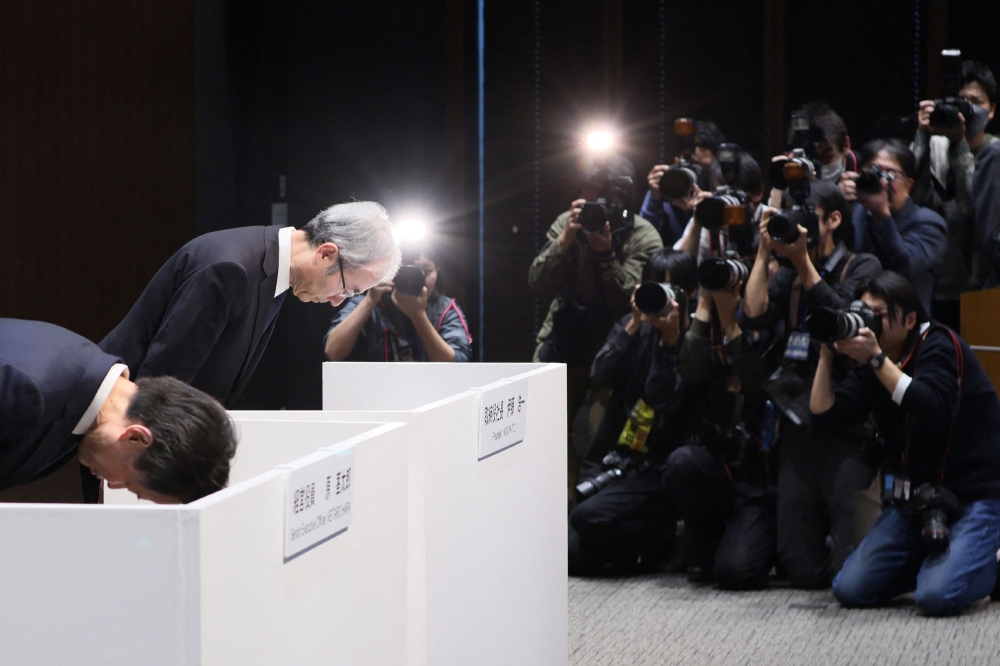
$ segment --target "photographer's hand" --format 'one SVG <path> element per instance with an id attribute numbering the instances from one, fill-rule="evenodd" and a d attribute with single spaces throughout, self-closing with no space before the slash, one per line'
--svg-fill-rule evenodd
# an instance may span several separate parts
<path id="1" fill-rule="evenodd" d="M 933 131 L 930 125 L 930 116 L 934 109 L 934 102 L 930 100 L 924 100 L 919 102 L 918 121 L 918 131 L 928 134 L 933 133 Z"/>
<path id="2" fill-rule="evenodd" d="M 848 171 L 843 173 L 839 182 L 838 185 L 848 202 L 851 203 L 858 201 L 855 179 L 860 175 L 856 172 Z"/>
<path id="3" fill-rule="evenodd" d="M 662 317 L 654 315 L 642 314 L 642 321 L 649 324 L 660 331 L 661 335 L 660 345 L 665 346 L 672 346 L 677 344 L 680 336 L 680 310 L 676 301 L 671 301 L 671 311 L 666 317 Z"/>
<path id="4" fill-rule="evenodd" d="M 394 290 L 394 286 L 393 282 L 380 282 L 366 292 L 366 299 L 364 304 L 369 307 L 369 312 L 380 302 L 383 295 L 391 292 Z"/>
<path id="5" fill-rule="evenodd" d="M 587 201 L 583 199 L 577 199 L 572 202 L 569 215 L 565 226 L 558 237 L 558 245 L 563 252 L 568 252 L 576 240 L 578 232 L 583 228 L 579 221 L 579 216 L 583 206 Z"/>
<path id="6" fill-rule="evenodd" d="M 770 219 L 773 214 L 779 212 L 779 210 L 769 206 L 765 206 L 763 210 L 759 227 L 759 231 L 760 241 L 758 247 L 758 259 L 765 258 L 769 258 L 774 242 L 768 232 L 767 225 Z"/>
<path id="7" fill-rule="evenodd" d="M 776 253 L 785 257 L 792 261 L 800 278 L 803 288 L 807 291 L 813 287 L 822 279 L 808 254 L 807 237 L 808 231 L 804 226 L 798 225 L 799 237 L 794 243 L 788 244 L 772 240 L 772 246 Z"/>
<path id="8" fill-rule="evenodd" d="M 883 352 L 873 332 L 867 328 L 862 328 L 858 335 L 850 339 L 838 341 L 834 345 L 837 351 L 846 354 L 858 362 L 867 364 L 871 358 Z M 890 358 L 886 358 L 879 369 L 874 372 L 883 385 L 891 394 L 895 392 L 896 386 L 904 373 Z"/>
<path id="9" fill-rule="evenodd" d="M 606 222 L 604 227 L 601 232 L 587 234 L 586 241 L 589 247 L 595 252 L 599 254 L 607 253 L 613 249 L 610 226 L 610 222 Z"/>
<path id="10" fill-rule="evenodd" d="M 640 285 L 636 285 L 630 300 L 631 312 L 631 317 L 625 327 L 625 331 L 631 336 L 634 336 L 640 328 L 642 323 L 642 312 L 637 307 L 635 303 L 635 293 L 638 289 Z"/>
<path id="11" fill-rule="evenodd" d="M 888 183 L 886 179 L 882 177 L 881 182 L 881 188 L 879 192 L 871 195 L 858 193 L 857 199 L 872 215 L 877 220 L 891 217 L 891 210 L 889 204 Z M 841 183 L 845 182 L 842 179 Z"/>
<path id="12" fill-rule="evenodd" d="M 702 322 L 707 323 L 711 323 L 711 308 L 713 300 L 711 291 L 703 289 L 699 289 L 698 301 L 695 313 L 695 319 Z"/>
<path id="13" fill-rule="evenodd" d="M 420 296 L 412 296 L 404 294 L 397 290 L 393 290 L 392 299 L 396 305 L 411 321 L 423 345 L 429 361 L 434 362 L 452 362 L 455 357 L 455 350 L 443 339 L 427 316 L 426 311 L 429 294 L 427 288 L 423 287 Z"/>
<path id="14" fill-rule="evenodd" d="M 953 127 L 940 131 L 939 133 L 948 138 L 951 144 L 956 145 L 966 140 L 966 122 L 963 114 L 959 113 L 958 116 L 958 123 Z"/>
<path id="15" fill-rule="evenodd" d="M 407 317 L 414 321 L 421 315 L 426 316 L 426 311 L 429 295 L 426 287 L 423 287 L 420 296 L 413 296 L 401 293 L 397 288 L 392 292 L 392 301 Z"/>
<path id="16" fill-rule="evenodd" d="M 658 201 L 661 199 L 661 195 L 659 187 L 660 179 L 665 171 L 669 169 L 668 165 L 660 164 L 662 165 L 656 165 L 652 168 L 647 177 L 651 198 Z"/>

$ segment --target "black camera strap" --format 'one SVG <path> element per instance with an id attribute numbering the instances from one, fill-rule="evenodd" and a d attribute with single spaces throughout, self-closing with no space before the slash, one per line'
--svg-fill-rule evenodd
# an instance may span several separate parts
<path id="1" fill-rule="evenodd" d="M 964 383 L 964 356 L 959 338 L 951 329 L 939 324 L 931 324 L 918 340 L 914 348 L 900 366 L 903 370 L 912 360 L 913 364 L 913 373 L 911 377 L 916 375 L 920 351 L 924 342 L 932 330 L 938 329 L 942 330 L 948 334 L 955 350 L 956 358 L 957 400 L 952 412 L 951 419 L 938 479 L 937 490 L 941 491 L 954 430 L 962 400 Z M 906 438 L 903 459 L 903 484 L 909 480 L 909 456 L 913 430 L 916 424 L 912 417 L 908 415 L 906 419 Z"/>

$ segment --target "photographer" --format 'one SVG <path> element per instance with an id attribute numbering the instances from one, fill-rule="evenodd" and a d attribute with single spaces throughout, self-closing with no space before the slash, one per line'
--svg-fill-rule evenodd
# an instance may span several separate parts
<path id="1" fill-rule="evenodd" d="M 929 312 L 937 273 L 943 263 L 948 239 L 948 228 L 943 218 L 932 210 L 917 205 L 910 197 L 914 182 L 915 159 L 913 153 L 905 143 L 897 139 L 871 141 L 862 148 L 862 164 L 864 168 L 875 167 L 867 173 L 877 178 L 880 184 L 874 193 L 860 192 L 857 185 L 858 173 L 847 172 L 839 185 L 848 201 L 856 201 L 852 215 L 856 250 L 871 253 L 878 257 L 885 269 L 898 272 L 908 279 L 916 288 L 925 311 Z"/>
<path id="2" fill-rule="evenodd" d="M 659 235 L 651 224 L 633 213 L 635 171 L 630 161 L 613 155 L 603 161 L 591 163 L 583 174 L 579 198 L 572 202 L 570 210 L 560 215 L 548 230 L 547 241 L 529 269 L 529 285 L 534 295 L 543 300 L 552 299 L 549 311 L 539 332 L 535 361 L 567 363 L 567 416 L 570 427 L 586 396 L 590 383 L 590 365 L 615 322 L 631 310 L 630 298 L 641 277 L 643 267 L 651 254 L 662 247 Z M 585 231 L 581 213 L 589 202 L 587 210 L 601 215 L 601 206 L 608 221 L 593 231 Z"/>
<path id="3" fill-rule="evenodd" d="M 730 234 L 730 226 L 724 226 L 715 234 L 700 223 L 696 214 L 691 216 L 682 235 L 673 245 L 673 249 L 688 252 L 700 261 L 710 256 L 718 256 L 731 252 L 744 256 L 750 254 L 759 241 L 757 230 L 765 207 L 762 203 L 764 192 L 764 180 L 760 165 L 748 153 L 741 153 L 738 158 L 737 167 L 728 185 L 734 189 L 745 193 L 750 202 L 750 211 L 747 217 L 747 223 L 752 234 L 737 239 L 737 234 Z M 695 210 L 698 204 L 713 196 L 713 192 L 699 192 L 691 199 L 691 209 Z"/>
<path id="4" fill-rule="evenodd" d="M 877 259 L 869 254 L 852 254 L 850 226 L 845 224 L 848 203 L 840 191 L 831 183 L 813 180 L 807 202 L 816 216 L 805 215 L 812 230 L 800 225 L 798 239 L 790 244 L 774 241 L 767 230 L 773 211 L 765 211 L 758 256 L 747 282 L 741 325 L 745 331 L 754 331 L 755 345 L 771 366 L 781 366 L 764 387 L 781 415 L 778 423 L 780 454 L 778 509 L 778 553 L 795 587 L 824 588 L 864 533 L 865 516 L 856 511 L 855 497 L 871 485 L 875 467 L 863 456 L 871 441 L 871 433 L 862 427 L 833 437 L 827 431 L 810 427 L 808 404 L 809 389 L 819 354 L 819 343 L 810 339 L 804 325 L 809 311 L 819 307 L 843 309 L 852 301 L 856 284 L 882 271 Z M 792 263 L 794 268 L 782 267 L 768 283 L 768 263 L 772 250 Z M 832 551 L 827 547 L 827 537 L 832 538 Z"/>
<path id="5" fill-rule="evenodd" d="M 928 207 L 940 214 L 948 223 L 948 245 L 934 295 L 935 317 L 957 327 L 959 299 L 961 292 L 978 289 L 984 281 L 981 251 L 983 246 L 977 245 L 974 230 L 974 185 L 977 157 L 983 147 L 997 141 L 997 137 L 986 132 L 986 123 L 994 117 L 997 86 L 994 76 L 985 64 L 968 60 L 962 63 L 962 84 L 960 89 L 951 91 L 983 111 L 977 118 L 966 118 L 959 112 L 957 123 L 950 127 L 934 127 L 932 117 L 936 102 L 928 100 L 920 102 L 917 133 L 911 145 L 916 161 L 915 182 L 911 196 L 918 205 Z"/>
<path id="6" fill-rule="evenodd" d="M 467 362 L 472 354 L 472 341 L 464 315 L 454 299 L 449 298 L 438 290 L 438 262 L 430 250 L 424 248 L 409 267 L 405 267 L 397 274 L 395 283 L 381 283 L 368 290 L 367 294 L 351 298 L 335 313 L 325 340 L 325 355 L 329 361 L 350 361 L 389 362 L 406 361 Z M 413 267 L 422 271 L 424 284 L 414 283 L 411 289 L 399 288 L 405 272 Z M 421 273 L 410 270 L 417 279 Z"/>
<path id="7" fill-rule="evenodd" d="M 667 460 L 663 480 L 669 496 L 684 521 L 684 531 L 688 546 L 688 579 L 693 582 L 717 580 L 720 587 L 731 589 L 759 588 L 765 584 L 776 554 L 776 491 L 771 473 L 773 467 L 769 416 L 762 385 L 766 378 L 761 357 L 748 348 L 736 319 L 741 282 L 730 290 L 714 291 L 701 288 L 694 320 L 680 350 L 680 369 L 685 391 L 699 397 L 692 402 L 695 439 L 674 451 Z M 721 355 L 712 340 L 712 309 L 714 304 L 725 338 Z"/>
<path id="8" fill-rule="evenodd" d="M 1000 402 L 988 377 L 968 345 L 949 329 L 929 321 L 913 286 L 898 274 L 887 272 L 858 286 L 858 296 L 872 310 L 872 327 L 862 328 L 856 336 L 835 342 L 835 349 L 861 365 L 834 389 L 831 376 L 834 354 L 824 346 L 812 389 L 810 406 L 816 426 L 833 429 L 848 421 L 864 420 L 873 415 L 887 448 L 883 464 L 885 497 L 889 505 L 833 582 L 833 594 L 845 607 L 872 607 L 914 590 L 917 605 L 930 615 L 955 615 L 992 591 L 997 575 L 997 552 L 1000 545 Z"/>
<path id="9" fill-rule="evenodd" d="M 654 165 L 647 177 L 649 188 L 646 194 L 639 214 L 651 223 L 658 231 L 665 247 L 674 245 L 683 235 L 702 192 L 711 192 L 726 182 L 717 154 L 725 139 L 721 132 L 715 124 L 707 121 L 694 121 L 693 148 L 689 157 L 700 169 L 695 184 L 685 197 L 669 199 L 661 194 L 660 187 L 661 178 L 671 167 L 665 164 Z"/>
<path id="10" fill-rule="evenodd" d="M 794 115 L 810 118 L 809 127 L 811 150 L 814 154 L 809 156 L 818 160 L 820 168 L 817 178 L 835 184 L 839 183 L 844 173 L 858 171 L 858 157 L 850 148 L 850 140 L 844 120 L 825 102 L 815 101 L 801 107 Z M 795 145 L 795 129 L 789 129 L 789 145 Z"/>
<path id="11" fill-rule="evenodd" d="M 594 385 L 613 389 L 608 407 L 587 452 L 581 471 L 582 483 L 577 486 L 577 503 L 569 517 L 569 558 L 571 575 L 590 575 L 610 569 L 615 573 L 628 573 L 658 564 L 675 532 L 676 518 L 661 482 L 662 466 L 667 455 L 680 444 L 687 427 L 683 387 L 678 370 L 679 347 L 688 323 L 686 297 L 696 286 L 694 259 L 683 253 L 662 249 L 652 255 L 644 271 L 645 282 L 667 282 L 680 290 L 667 306 L 668 313 L 648 314 L 641 312 L 632 298 L 632 313 L 616 323 L 594 361 L 592 371 Z"/>

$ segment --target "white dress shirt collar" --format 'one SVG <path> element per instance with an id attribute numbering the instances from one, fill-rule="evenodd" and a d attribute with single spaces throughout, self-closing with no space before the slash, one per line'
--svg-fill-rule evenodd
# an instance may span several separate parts
<path id="1" fill-rule="evenodd" d="M 92 401 L 72 431 L 72 435 L 83 435 L 89 429 L 96 419 L 99 411 L 110 394 L 118 378 L 123 376 L 127 379 L 129 375 L 128 368 L 125 364 L 117 363 L 112 366 L 101 384 Z"/>
<path id="2" fill-rule="evenodd" d="M 292 245 L 292 233 L 295 227 L 284 227 L 278 231 L 279 252 L 278 256 L 279 260 L 275 298 L 288 289 L 290 285 L 290 265 Z"/>

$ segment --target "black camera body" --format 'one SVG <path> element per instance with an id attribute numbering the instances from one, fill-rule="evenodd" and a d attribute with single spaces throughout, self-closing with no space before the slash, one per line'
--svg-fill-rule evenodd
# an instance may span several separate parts
<path id="1" fill-rule="evenodd" d="M 672 301 L 681 306 L 685 302 L 686 296 L 682 288 L 665 282 L 644 282 L 637 289 L 634 296 L 635 305 L 642 313 L 662 317 L 668 316 L 672 310 Z"/>
<path id="2" fill-rule="evenodd" d="M 859 194 L 871 195 L 878 194 L 881 190 L 881 181 L 884 177 L 890 186 L 895 177 L 893 173 L 879 169 L 877 166 L 871 165 L 860 171 L 859 175 L 853 180 L 856 184 L 856 189 Z"/>
<path id="3" fill-rule="evenodd" d="M 961 508 L 956 497 L 946 489 L 939 489 L 929 483 L 922 483 L 913 493 L 906 505 L 906 509 L 912 518 L 918 521 L 921 527 L 921 536 L 924 547 L 931 552 L 941 552 L 947 548 L 949 541 L 949 533 L 948 526 L 952 520 L 960 514 Z"/>
<path id="4" fill-rule="evenodd" d="M 615 228 L 618 220 L 622 220 L 626 214 L 625 208 L 613 200 L 605 197 L 598 197 L 596 201 L 584 203 L 580 211 L 578 220 L 582 227 L 582 234 L 599 233 L 603 231 L 606 223 L 611 223 L 612 228 Z"/>
<path id="5" fill-rule="evenodd" d="M 767 224 L 768 233 L 773 240 L 788 244 L 795 243 L 800 236 L 799 225 L 807 229 L 807 248 L 813 248 L 819 245 L 820 238 L 818 217 L 813 207 L 808 204 L 796 204 L 791 209 L 773 214 Z"/>
<path id="6" fill-rule="evenodd" d="M 966 136 L 971 137 L 984 130 L 989 120 L 989 114 L 985 109 L 973 104 L 963 97 L 952 96 L 934 101 L 934 108 L 930 115 L 929 122 L 932 130 L 941 131 L 950 129 L 959 124 L 959 114 L 963 116 L 966 126 Z"/>
<path id="7" fill-rule="evenodd" d="M 641 472 L 648 468 L 649 464 L 648 460 L 632 455 L 623 455 L 617 450 L 612 450 L 602 458 L 602 464 L 605 469 L 598 476 L 580 483 L 575 487 L 578 502 L 582 501 L 595 495 L 616 480 L 622 477 L 633 469 Z"/>
<path id="8" fill-rule="evenodd" d="M 740 173 L 740 161 L 742 153 L 741 147 L 735 143 L 724 142 L 720 144 L 716 154 L 716 159 L 719 161 L 721 170 L 726 183 L 731 186 L 735 186 L 739 179 Z"/>
<path id="9" fill-rule="evenodd" d="M 774 188 L 786 190 L 795 203 L 791 209 L 772 215 L 767 224 L 768 234 L 776 241 L 788 244 L 796 242 L 800 236 L 799 225 L 807 229 L 807 247 L 812 248 L 819 246 L 820 237 L 818 217 L 813 206 L 805 202 L 811 193 L 810 181 L 815 171 L 814 164 L 804 156 L 802 149 L 796 149 L 791 157 L 772 162 L 769 168 L 769 177 Z"/>
<path id="10" fill-rule="evenodd" d="M 737 258 L 729 258 L 711 257 L 702 261 L 698 268 L 698 283 L 701 288 L 711 292 L 724 291 L 731 291 L 741 280 L 745 285 L 750 273 L 750 268 L 744 260 Z"/>
<path id="11" fill-rule="evenodd" d="M 805 321 L 805 327 L 811 338 L 826 343 L 847 339 L 855 337 L 862 328 L 869 328 L 879 339 L 882 331 L 882 320 L 863 301 L 857 300 L 851 303 L 846 310 L 822 307 L 813 308 Z"/>
<path id="12" fill-rule="evenodd" d="M 712 197 L 703 200 L 696 206 L 695 216 L 699 224 L 706 229 L 715 230 L 725 226 L 745 226 L 753 217 L 753 207 L 749 196 L 744 192 L 728 186 L 719 186 Z"/>
<path id="13" fill-rule="evenodd" d="M 423 270 L 417 266 L 413 265 L 405 265 L 400 268 L 393 280 L 396 290 L 403 294 L 413 296 L 419 296 L 426 284 L 426 276 Z"/>

